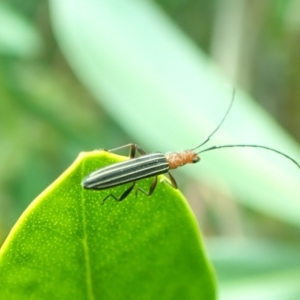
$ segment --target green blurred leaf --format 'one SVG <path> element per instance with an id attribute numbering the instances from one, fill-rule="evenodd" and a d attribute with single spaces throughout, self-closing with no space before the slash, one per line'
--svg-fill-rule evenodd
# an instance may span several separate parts
<path id="1" fill-rule="evenodd" d="M 222 290 L 220 299 L 223 300 L 241 300 L 239 299 L 248 300 L 254 299 L 261 300 L 294 300 L 299 299 L 300 292 L 299 283 L 300 273 L 299 269 L 294 269 L 287 272 L 283 271 L 275 272 L 270 275 L 261 275 L 253 276 L 253 278 L 248 278 L 245 280 L 238 280 L 233 283 L 225 284 L 222 286 Z"/>
<path id="2" fill-rule="evenodd" d="M 213 273 L 205 255 L 196 222 L 186 202 L 180 193 L 167 184 L 160 183 L 151 198 L 141 194 L 135 197 L 133 192 L 122 203 L 109 199 L 101 206 L 101 200 L 109 193 L 120 195 L 124 190 L 124 186 L 114 188 L 108 191 L 94 191 L 84 190 L 80 184 L 82 178 L 91 171 L 108 164 L 126 159 L 125 158 L 104 152 L 95 151 L 81 154 L 71 167 L 39 196 L 23 214 L 0 251 L 0 299 L 157 299 L 215 299 L 215 286 Z M 139 187 L 147 188 L 151 179 L 138 182 Z"/>
<path id="3" fill-rule="evenodd" d="M 230 100 L 232 90 L 225 92 L 222 87 L 224 80 L 217 69 L 199 49 L 171 23 L 153 2 L 131 0 L 123 1 L 111 0 L 65 1 L 51 0 L 50 5 L 53 24 L 57 38 L 66 57 L 77 74 L 102 105 L 121 126 L 145 148 L 152 150 L 166 151 L 195 146 L 213 130 L 222 118 Z M 188 175 L 198 177 L 201 181 L 218 189 L 217 182 L 221 182 L 220 187 L 227 183 L 238 200 L 244 204 L 264 213 L 275 216 L 287 222 L 300 226 L 299 210 L 300 178 L 299 169 L 284 158 L 264 150 L 238 149 L 231 149 L 203 154 L 202 166 L 183 169 Z M 235 144 L 239 143 L 262 144 L 281 150 L 300 160 L 299 146 L 264 112 L 245 94 L 238 92 L 234 106 L 226 121 L 213 139 L 215 144 Z"/>
<path id="4" fill-rule="evenodd" d="M 8 6 L 3 3 L 0 3 L 0 53 L 3 54 L 21 57 L 32 57 L 37 55 L 41 52 L 42 48 L 42 41 L 41 37 L 34 27 L 20 15 L 15 12 Z"/>
<path id="5" fill-rule="evenodd" d="M 255 239 L 222 238 L 212 239 L 207 243 L 210 256 L 216 269 L 220 283 L 219 294 L 221 300 L 256 299 L 265 300 L 300 299 L 300 288 L 299 284 L 300 268 L 299 243 L 287 243 L 284 241 L 276 241 Z"/>

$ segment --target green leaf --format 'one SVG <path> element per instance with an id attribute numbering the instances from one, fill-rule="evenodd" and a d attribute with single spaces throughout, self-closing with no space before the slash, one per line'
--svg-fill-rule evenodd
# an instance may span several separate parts
<path id="1" fill-rule="evenodd" d="M 68 61 L 78 76 L 108 113 L 134 138 L 133 142 L 139 143 L 149 151 L 169 151 L 196 146 L 216 128 L 228 106 L 232 92 L 232 88 L 226 91 L 223 87 L 225 80 L 218 69 L 200 49 L 172 23 L 153 1 L 86 0 L 70 1 L 50 0 L 52 21 L 58 41 Z M 203 153 L 200 166 L 181 169 L 187 174 L 216 189 L 221 189 L 224 185 L 230 188 L 236 199 L 247 206 L 290 223 L 300 226 L 299 210 L 300 178 L 299 169 L 288 160 L 266 150 L 238 148 Z M 299 161 L 300 157 L 299 145 L 289 137 L 279 125 L 244 93 L 238 91 L 234 105 L 227 119 L 212 140 L 212 144 L 259 144 L 269 146 L 287 153 Z M 230 48 L 225 48 L 224 53 L 230 52 Z"/>
<path id="2" fill-rule="evenodd" d="M 37 197 L 23 214 L 11 232 L 0 252 L 0 299 L 211 299 L 215 299 L 215 283 L 213 273 L 204 251 L 196 222 L 185 200 L 179 192 L 167 184 L 159 182 L 157 188 L 152 196 L 148 197 L 140 193 L 135 197 L 134 191 L 121 203 L 110 198 L 101 206 L 103 198 L 109 193 L 120 195 L 127 187 L 121 186 L 108 190 L 100 191 L 84 190 L 80 184 L 83 177 L 92 171 L 106 165 L 126 159 L 103 151 L 95 151 L 81 154 L 71 167 L 41 194 Z M 152 178 L 137 182 L 139 187 L 148 188 Z"/>

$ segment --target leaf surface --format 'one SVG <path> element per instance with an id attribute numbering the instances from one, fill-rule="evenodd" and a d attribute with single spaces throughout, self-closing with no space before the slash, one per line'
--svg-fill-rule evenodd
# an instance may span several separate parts
<path id="1" fill-rule="evenodd" d="M 98 168 L 127 158 L 101 151 L 82 153 L 69 169 L 32 202 L 15 226 L 0 251 L 0 299 L 211 299 L 215 299 L 215 286 L 213 273 L 204 252 L 196 222 L 182 195 L 167 184 L 159 182 L 157 188 L 151 198 L 139 193 L 136 198 L 134 192 L 121 202 L 117 202 L 110 198 L 101 206 L 102 200 L 109 192 L 119 196 L 127 186 L 119 186 L 110 190 L 98 191 L 84 190 L 80 184 L 83 177 Z M 138 185 L 146 190 L 151 182 L 151 178 L 138 182 Z"/>

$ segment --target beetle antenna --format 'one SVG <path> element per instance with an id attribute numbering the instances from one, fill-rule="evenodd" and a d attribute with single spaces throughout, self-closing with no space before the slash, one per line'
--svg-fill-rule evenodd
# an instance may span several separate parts
<path id="1" fill-rule="evenodd" d="M 205 140 L 195 147 L 196 148 L 190 149 L 193 151 L 205 144 L 209 141 L 211 137 L 215 134 L 223 123 L 226 118 L 228 114 L 231 109 L 234 99 L 235 95 L 235 89 L 234 87 L 233 92 L 230 104 L 226 112 L 221 121 L 215 129 Z"/>
<path id="2" fill-rule="evenodd" d="M 208 151 L 224 148 L 237 147 L 245 147 L 260 148 L 272 151 L 285 157 L 291 161 L 298 166 L 299 170 L 300 169 L 300 165 L 296 160 L 284 153 L 275 149 L 268 147 L 259 145 L 247 144 L 237 144 L 235 145 L 229 145 L 213 146 L 206 149 L 202 150 L 197 153 L 198 154 Z"/>

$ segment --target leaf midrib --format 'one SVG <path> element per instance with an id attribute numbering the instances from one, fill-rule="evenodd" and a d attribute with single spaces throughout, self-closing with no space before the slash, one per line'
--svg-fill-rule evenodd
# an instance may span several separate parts
<path id="1" fill-rule="evenodd" d="M 87 225 L 86 208 L 85 204 L 86 200 L 84 196 L 84 190 L 82 187 L 81 196 L 81 206 L 82 216 L 83 238 L 82 240 L 84 255 L 86 273 L 86 280 L 88 296 L 88 299 L 93 300 L 95 300 L 92 281 L 91 272 L 91 264 L 90 259 L 88 242 L 87 237 Z M 83 166 L 82 170 L 83 172 L 84 168 Z"/>

